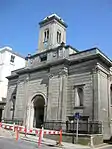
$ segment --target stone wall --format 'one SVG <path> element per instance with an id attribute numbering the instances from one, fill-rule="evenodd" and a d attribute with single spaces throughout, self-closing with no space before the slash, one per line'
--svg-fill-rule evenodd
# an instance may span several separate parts
<path id="1" fill-rule="evenodd" d="M 95 134 L 97 135 L 82 135 L 84 134 L 78 136 L 78 144 L 86 145 L 91 146 L 91 136 L 92 138 L 93 146 L 94 146 L 98 145 L 103 144 L 103 135 L 99 134 L 101 135 L 97 134 L 99 135 Z M 74 135 L 74 137 L 73 136 L 73 134 L 69 134 L 65 133 L 62 135 L 62 142 L 64 142 L 73 143 L 73 138 L 74 138 L 74 144 L 76 141 L 76 135 Z M 59 137 L 61 136 L 57 135 L 44 135 L 44 138 L 53 139 L 51 140 L 59 141 Z"/>
<path id="2" fill-rule="evenodd" d="M 87 61 L 82 63 L 75 64 L 70 66 L 69 69 L 68 83 L 67 88 L 68 95 L 67 102 L 67 116 L 72 116 L 75 112 L 79 112 L 82 114 L 80 115 L 86 116 L 90 116 L 90 119 L 92 119 L 92 114 L 93 104 L 92 106 L 93 98 L 93 76 L 92 78 L 93 72 L 93 68 L 95 67 L 96 61 L 94 60 L 89 60 L 91 61 Z M 78 109 L 74 109 L 75 107 L 75 97 L 74 86 L 78 86 L 76 85 L 84 85 L 84 106 L 83 108 L 79 107 L 76 108 Z"/>
<path id="3" fill-rule="evenodd" d="M 19 79 L 15 78 L 11 80 L 10 79 L 8 86 L 7 99 L 6 105 L 4 109 L 4 113 L 2 117 L 4 118 L 2 119 L 12 120 L 12 113 L 11 109 L 13 105 L 12 102 L 12 94 L 15 93 L 16 93 L 17 86 L 17 82 L 18 80 Z"/>

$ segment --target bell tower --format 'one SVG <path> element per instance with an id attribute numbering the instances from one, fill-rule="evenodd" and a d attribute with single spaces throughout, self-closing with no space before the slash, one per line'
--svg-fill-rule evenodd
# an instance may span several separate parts
<path id="1" fill-rule="evenodd" d="M 53 14 L 43 19 L 39 24 L 40 28 L 39 35 L 38 48 L 38 52 L 40 52 L 50 49 L 52 49 L 60 45 L 62 42 L 66 44 L 66 30 L 67 26 L 65 22 L 58 16 L 55 14 Z"/>

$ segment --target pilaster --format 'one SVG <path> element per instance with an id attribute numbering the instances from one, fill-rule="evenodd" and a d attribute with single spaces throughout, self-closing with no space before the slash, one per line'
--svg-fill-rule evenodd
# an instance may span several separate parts
<path id="1" fill-rule="evenodd" d="M 65 122 L 66 120 L 66 116 L 67 102 L 67 81 L 68 73 L 68 69 L 69 68 L 65 67 L 64 68 L 60 70 L 59 74 L 60 84 L 60 89 L 59 93 L 60 91 L 59 105 L 59 116 L 60 120 Z"/>
<path id="2" fill-rule="evenodd" d="M 53 121 L 51 120 L 58 121 L 66 121 L 66 110 L 67 94 L 67 83 L 68 69 L 65 67 L 64 67 L 54 74 L 51 72 L 49 75 L 49 86 L 48 97 L 47 114 L 47 121 Z"/>

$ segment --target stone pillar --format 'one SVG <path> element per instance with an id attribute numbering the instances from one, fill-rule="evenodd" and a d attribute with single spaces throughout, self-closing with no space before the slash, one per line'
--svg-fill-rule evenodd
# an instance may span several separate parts
<path id="1" fill-rule="evenodd" d="M 29 128 L 32 129 L 33 128 L 34 116 L 34 108 L 33 103 L 30 107 L 30 111 L 29 124 Z"/>
<path id="2" fill-rule="evenodd" d="M 68 70 L 65 66 L 64 68 L 62 68 L 56 72 L 55 73 L 56 74 L 50 74 L 49 77 L 49 86 L 48 97 L 47 114 L 47 121 L 64 121 L 65 123 L 66 119 L 66 112 L 67 96 L 67 80 Z M 55 71 L 55 67 L 53 70 L 53 72 Z"/>
<path id="3" fill-rule="evenodd" d="M 26 124 L 27 128 L 29 128 L 29 124 L 30 114 L 30 106 L 28 104 L 27 108 L 27 112 L 26 110 L 27 115 L 26 120 Z"/>
<path id="4" fill-rule="evenodd" d="M 43 111 L 46 113 L 44 113 L 46 116 L 46 119 L 44 116 L 44 120 L 48 121 L 52 120 L 51 114 L 52 108 L 51 110 L 52 106 L 52 86 L 53 80 L 52 82 L 53 76 L 53 74 L 49 74 L 48 76 L 49 80 L 48 87 L 48 98 L 47 96 L 48 100 L 47 102 L 48 102 L 46 107 L 45 108 L 46 111 Z M 47 114 L 48 115 L 46 115 L 46 114 Z"/>
<path id="5" fill-rule="evenodd" d="M 91 110 L 91 115 L 90 119 L 93 121 L 97 121 L 98 119 L 98 86 L 99 88 L 98 83 L 98 76 L 97 69 L 95 68 L 93 68 L 91 73 L 92 87 L 92 106 L 91 104 L 92 110 L 91 108 L 92 112 Z"/>
<path id="6" fill-rule="evenodd" d="M 68 73 L 68 69 L 69 68 L 65 67 L 59 72 L 60 84 L 60 91 L 59 106 L 59 114 L 60 120 L 65 122 L 66 121 L 66 117 L 67 103 L 67 85 Z"/>
<path id="7" fill-rule="evenodd" d="M 29 74 L 27 74 L 25 79 L 24 82 L 24 97 L 25 103 L 24 102 L 25 106 L 24 120 L 24 125 L 27 126 L 27 121 L 28 117 L 27 119 L 28 115 L 27 116 L 28 112 L 27 110 L 28 106 L 28 93 L 29 79 L 30 79 Z"/>
<path id="8" fill-rule="evenodd" d="M 48 121 L 47 120 L 47 104 L 45 104 L 44 107 L 44 122 Z"/>

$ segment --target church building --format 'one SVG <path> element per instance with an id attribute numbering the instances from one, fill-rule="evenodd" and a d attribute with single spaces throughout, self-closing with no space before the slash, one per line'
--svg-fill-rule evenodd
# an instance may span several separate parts
<path id="1" fill-rule="evenodd" d="M 77 50 L 71 46 L 66 44 L 66 35 L 67 25 L 60 17 L 54 14 L 43 19 L 39 24 L 40 28 L 39 32 L 38 47 L 37 53 L 33 55 L 29 55 L 26 59 L 26 64 L 25 68 L 13 71 L 11 75 L 7 77 L 9 81 L 8 86 L 7 102 L 4 110 L 3 119 L 5 121 L 20 121 L 29 128 L 33 128 L 34 127 L 39 128 L 41 124 L 54 121 L 55 122 L 63 122 L 70 121 L 71 117 L 77 112 L 81 115 L 82 118 L 91 121 L 95 122 L 95 121 L 103 123 L 103 129 L 104 137 L 110 137 L 112 133 L 112 68 L 112 61 L 103 53 L 96 47 L 82 51 Z"/>

